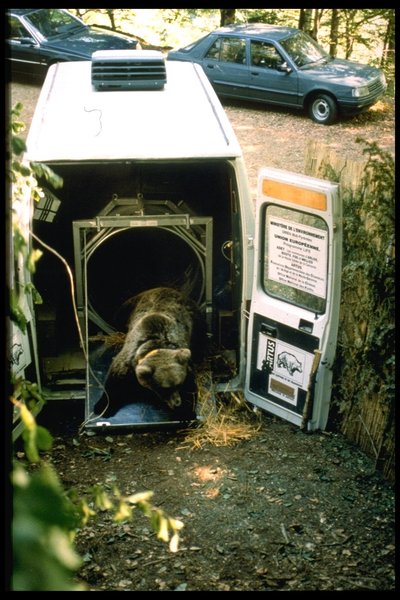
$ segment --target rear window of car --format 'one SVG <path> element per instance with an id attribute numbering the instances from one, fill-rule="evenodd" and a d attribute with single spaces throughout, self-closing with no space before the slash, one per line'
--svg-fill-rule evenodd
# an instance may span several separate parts
<path id="1" fill-rule="evenodd" d="M 184 47 L 179 49 L 180 52 L 189 52 L 195 47 L 199 44 L 209 36 L 209 33 L 201 38 L 196 40 L 192 43 Z"/>
<path id="2" fill-rule="evenodd" d="M 208 59 L 213 59 L 225 62 L 233 62 L 243 64 L 246 62 L 246 42 L 244 38 L 230 37 L 222 37 L 217 39 L 208 51 L 205 57 Z"/>

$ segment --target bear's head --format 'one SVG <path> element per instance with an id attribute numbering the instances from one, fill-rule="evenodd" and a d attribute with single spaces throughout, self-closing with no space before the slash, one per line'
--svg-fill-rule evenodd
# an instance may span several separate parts
<path id="1" fill-rule="evenodd" d="M 191 356 L 191 351 L 187 348 L 180 349 L 159 349 L 153 350 L 137 361 L 135 369 L 136 376 L 140 385 L 151 390 L 167 403 L 170 408 L 175 408 L 181 405 L 181 398 L 179 390 L 187 378 L 189 368 L 189 363 Z"/>

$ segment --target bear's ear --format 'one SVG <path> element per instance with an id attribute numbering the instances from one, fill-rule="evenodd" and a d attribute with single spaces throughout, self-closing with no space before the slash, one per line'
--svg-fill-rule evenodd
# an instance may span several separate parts
<path id="1" fill-rule="evenodd" d="M 191 352 L 189 348 L 185 348 L 177 351 L 176 356 L 176 361 L 182 364 L 186 364 L 189 360 L 191 356 Z"/>
<path id="2" fill-rule="evenodd" d="M 146 364 L 141 364 L 136 366 L 136 374 L 138 378 L 143 378 L 141 379 L 147 380 L 151 378 L 154 369 L 150 366 Z"/>

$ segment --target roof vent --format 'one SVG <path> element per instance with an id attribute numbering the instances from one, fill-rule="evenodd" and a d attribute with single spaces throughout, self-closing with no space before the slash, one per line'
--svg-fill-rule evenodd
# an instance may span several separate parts
<path id="1" fill-rule="evenodd" d="M 162 89 L 166 81 L 166 71 L 164 55 L 160 52 L 148 50 L 107 50 L 103 51 L 97 51 L 92 54 L 92 65 L 91 70 L 92 84 L 96 90 L 155 90 Z"/>

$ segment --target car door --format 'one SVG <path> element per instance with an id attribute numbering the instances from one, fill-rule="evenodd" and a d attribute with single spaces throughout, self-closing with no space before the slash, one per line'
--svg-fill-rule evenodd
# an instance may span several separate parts
<path id="1" fill-rule="evenodd" d="M 205 55 L 202 64 L 204 71 L 218 94 L 233 97 L 247 97 L 247 90 L 249 86 L 249 71 L 247 63 L 246 46 L 246 42 L 245 38 L 229 36 L 223 36 L 217 38 Z"/>
<path id="2" fill-rule="evenodd" d="M 251 96 L 254 100 L 258 100 L 274 104 L 280 104 L 296 106 L 299 102 L 298 93 L 298 76 L 296 71 L 285 67 L 285 58 L 272 43 L 258 40 L 250 40 L 250 59 L 249 84 L 251 92 Z"/>
<path id="3" fill-rule="evenodd" d="M 45 73 L 47 69 L 47 62 L 40 49 L 40 45 L 37 41 L 19 19 L 10 15 L 8 19 L 8 32 L 7 45 L 8 47 L 7 56 L 11 63 L 11 72 L 29 75 L 40 75 Z"/>
<path id="4" fill-rule="evenodd" d="M 245 395 L 247 400 L 271 413 L 309 430 L 325 428 L 328 417 L 332 377 L 332 366 L 335 353 L 340 302 L 341 253 L 342 236 L 341 211 L 337 184 L 272 168 L 260 170 L 256 212 L 255 261 L 247 344 L 247 361 L 245 383 Z"/>

